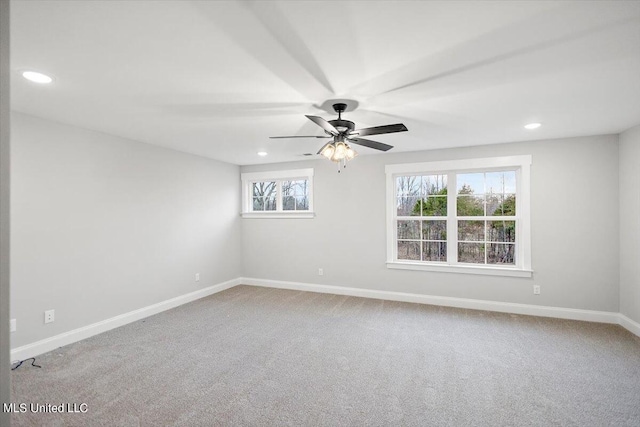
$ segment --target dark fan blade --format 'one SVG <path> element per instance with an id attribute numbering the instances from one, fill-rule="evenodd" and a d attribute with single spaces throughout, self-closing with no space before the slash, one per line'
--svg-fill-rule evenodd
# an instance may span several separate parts
<path id="1" fill-rule="evenodd" d="M 355 135 L 362 136 L 383 134 L 401 132 L 408 130 L 404 124 L 391 124 L 393 125 L 388 125 L 372 127 L 368 128 L 354 130 L 354 131 L 350 132 L 351 135 Z"/>
<path id="2" fill-rule="evenodd" d="M 335 136 L 339 134 L 339 133 L 335 127 L 322 118 L 317 116 L 314 116 L 306 115 L 307 119 L 308 118 L 326 131 L 330 133 Z"/>
<path id="3" fill-rule="evenodd" d="M 325 148 L 326 147 L 332 143 L 332 141 L 329 142 L 322 146 L 318 152 L 317 153 L 317 154 L 321 154 L 322 152 Z"/>
<path id="4" fill-rule="evenodd" d="M 351 138 L 353 139 L 348 139 L 348 142 L 360 145 L 379 150 L 383 151 L 387 151 L 393 148 L 393 146 L 374 141 L 366 139 L 358 138 Z"/>
<path id="5" fill-rule="evenodd" d="M 319 136 L 315 135 L 311 136 L 301 136 L 298 135 L 294 136 L 273 136 L 268 138 L 272 139 L 276 139 L 293 138 L 331 138 L 331 136 L 323 135 L 325 136 Z"/>

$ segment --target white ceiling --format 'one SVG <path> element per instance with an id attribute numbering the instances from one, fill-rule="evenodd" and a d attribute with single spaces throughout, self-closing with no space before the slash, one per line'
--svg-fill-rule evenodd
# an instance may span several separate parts
<path id="1" fill-rule="evenodd" d="M 566 2 L 536 1 L 380 2 L 350 2 L 76 1 L 12 1 L 12 108 L 21 112 L 237 164 L 250 164 L 303 159 L 302 153 L 317 151 L 323 141 L 316 139 L 269 140 L 269 135 L 321 135 L 323 131 L 303 116 L 307 113 L 333 119 L 335 113 L 324 110 L 333 99 L 354 100 L 359 106 L 344 116 L 361 127 L 404 122 L 410 132 L 370 137 L 395 146 L 394 152 L 573 136 L 618 133 L 640 123 L 640 1 Z M 54 76 L 54 83 L 45 87 L 24 80 L 19 74 L 29 68 Z M 544 124 L 539 130 L 527 131 L 522 125 L 536 120 Z M 255 153 L 264 150 L 270 154 L 263 159 Z M 360 155 L 376 152 L 361 147 Z"/>

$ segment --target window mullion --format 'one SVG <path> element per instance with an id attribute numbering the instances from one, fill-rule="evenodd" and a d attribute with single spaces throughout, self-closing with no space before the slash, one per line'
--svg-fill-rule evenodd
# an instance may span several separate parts
<path id="1" fill-rule="evenodd" d="M 447 223 L 447 263 L 452 264 L 458 264 L 458 252 L 457 248 L 458 244 L 457 239 L 458 234 L 457 231 L 456 207 L 457 209 L 456 198 L 456 190 L 457 188 L 456 173 L 452 172 L 447 174 Z"/>
<path id="2" fill-rule="evenodd" d="M 487 226 L 488 228 L 488 223 L 486 215 L 486 195 L 485 197 L 485 216 L 483 220 L 484 224 L 484 264 L 487 265 L 488 263 L 488 249 L 489 249 L 488 245 L 488 241 L 487 237 L 488 231 Z"/>
<path id="3" fill-rule="evenodd" d="M 515 254 L 515 265 L 519 268 L 524 268 L 524 258 L 523 254 L 524 246 L 519 243 L 523 241 L 523 226 L 522 228 L 523 221 L 520 220 L 523 210 L 522 203 L 523 202 L 521 184 L 522 186 L 522 168 L 518 168 L 516 172 L 516 192 L 515 219 L 515 241 L 516 245 L 514 246 Z"/>
<path id="4" fill-rule="evenodd" d="M 253 183 L 250 181 L 246 181 L 243 183 L 244 187 L 244 192 L 245 194 L 243 198 L 243 212 L 248 212 L 253 211 Z"/>
<path id="5" fill-rule="evenodd" d="M 282 188 L 282 180 L 277 180 L 276 183 L 276 211 L 278 212 L 282 212 L 283 210 L 283 204 L 282 197 L 283 199 Z"/>
<path id="6" fill-rule="evenodd" d="M 418 228 L 419 232 L 419 236 L 420 256 L 420 260 L 424 262 L 424 258 L 423 249 L 424 244 L 423 237 L 424 239 L 423 230 L 423 223 L 425 219 L 422 215 L 419 218 L 419 226 Z M 421 214 L 422 214 L 422 208 L 421 210 Z"/>
<path id="7" fill-rule="evenodd" d="M 398 226 L 397 203 L 397 187 L 396 178 L 392 176 L 391 181 L 393 200 L 389 207 L 391 216 L 393 218 L 391 231 L 392 235 L 392 246 L 389 251 L 393 262 L 398 260 L 397 250 L 398 244 L 397 234 Z M 386 190 L 389 191 L 389 188 Z"/>

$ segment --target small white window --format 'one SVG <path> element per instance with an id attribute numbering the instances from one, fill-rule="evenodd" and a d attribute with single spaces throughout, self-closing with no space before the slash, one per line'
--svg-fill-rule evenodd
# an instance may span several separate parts
<path id="1" fill-rule="evenodd" d="M 387 266 L 391 268 L 531 277 L 529 202 L 529 188 L 531 156 L 506 157 L 411 164 L 390 165 L 386 166 L 388 218 L 387 223 Z"/>
<path id="2" fill-rule="evenodd" d="M 313 168 L 293 170 L 265 172 L 245 173 L 241 174 L 243 194 L 242 216 L 250 218 L 310 218 L 314 217 L 313 208 Z"/>

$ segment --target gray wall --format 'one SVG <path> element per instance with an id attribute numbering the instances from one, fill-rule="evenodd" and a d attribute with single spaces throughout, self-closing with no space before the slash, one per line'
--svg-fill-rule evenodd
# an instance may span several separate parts
<path id="1" fill-rule="evenodd" d="M 619 177 L 620 183 L 620 312 L 635 321 L 640 323 L 640 125 L 620 134 L 620 173 Z"/>
<path id="2" fill-rule="evenodd" d="M 240 222 L 238 215 L 240 203 L 239 167 L 225 163 L 19 114 L 12 113 L 11 251 L 11 316 L 17 319 L 17 332 L 12 334 L 13 348 L 153 304 L 240 276 L 241 259 Z M 55 308 L 55 323 L 43 325 L 43 311 Z M 195 273 L 201 273 L 200 283 L 194 280 Z"/>
<path id="3" fill-rule="evenodd" d="M 10 293 L 10 277 L 9 273 L 10 259 L 9 251 L 10 247 L 9 241 L 10 235 L 9 209 L 10 195 L 10 134 L 9 130 L 10 122 L 10 105 L 9 94 L 10 90 L 9 77 L 9 50 L 10 46 L 9 39 L 9 19 L 10 1 L 1 0 L 0 5 L 0 404 L 10 401 L 10 335 L 9 331 Z M 0 411 L 0 426 L 10 426 L 10 414 Z"/>
<path id="4" fill-rule="evenodd" d="M 13 348 L 240 276 L 403 292 L 617 312 L 620 308 L 621 293 L 619 287 L 618 136 L 600 136 L 409 153 L 391 153 L 358 157 L 339 175 L 334 165 L 324 160 L 240 167 L 15 113 L 12 117 L 12 274 L 11 317 L 18 319 L 18 331 L 12 335 Z M 532 154 L 532 247 L 533 279 L 386 269 L 385 164 L 521 154 Z M 297 168 L 314 167 L 316 219 L 240 219 L 240 172 Z M 43 311 L 56 309 L 56 322 L 43 325 Z M 532 284 L 542 285 L 542 295 L 533 296 Z M 194 273 L 201 273 L 201 282 L 194 282 Z M 317 276 L 317 268 L 324 268 L 325 276 Z"/>
<path id="5" fill-rule="evenodd" d="M 618 223 L 618 151 L 617 136 L 597 136 L 431 151 L 362 156 L 351 162 L 343 173 L 336 173 L 336 166 L 325 160 L 242 167 L 241 172 L 314 167 L 315 205 L 317 216 L 313 219 L 243 219 L 243 276 L 248 277 L 435 295 L 616 312 L 619 310 Z M 416 271 L 390 270 L 386 268 L 385 164 L 511 155 L 532 154 L 532 264 L 535 271 L 533 279 Z M 541 285 L 541 295 L 532 295 L 533 283 Z M 324 268 L 324 276 L 317 276 L 318 267 Z"/>

